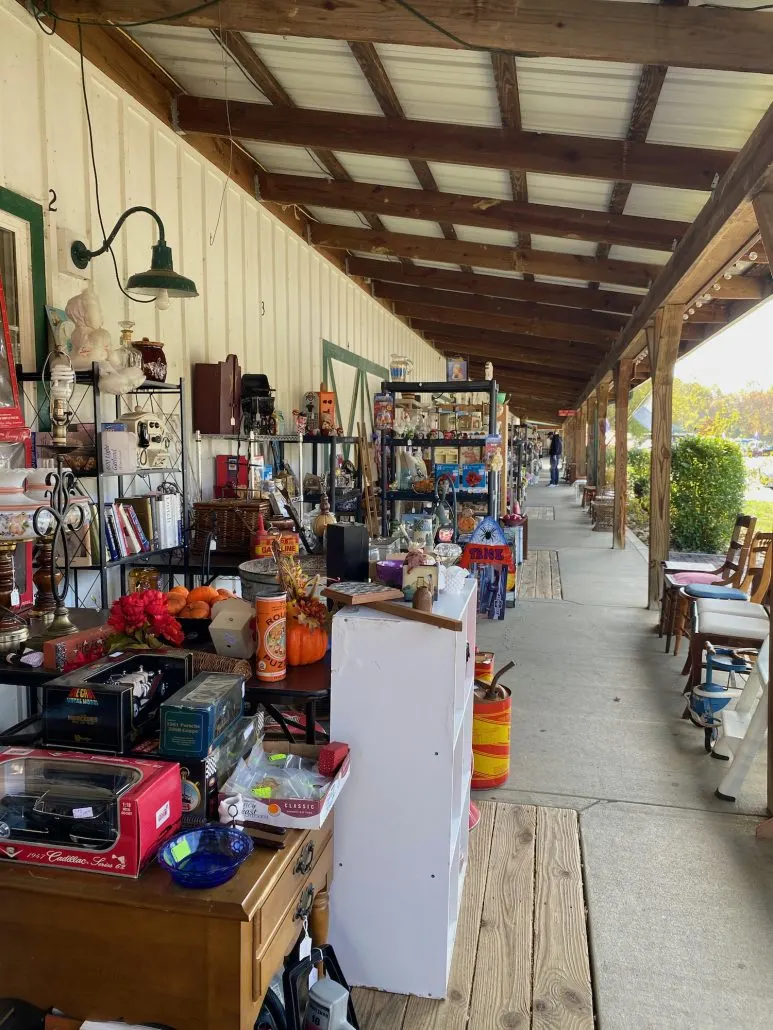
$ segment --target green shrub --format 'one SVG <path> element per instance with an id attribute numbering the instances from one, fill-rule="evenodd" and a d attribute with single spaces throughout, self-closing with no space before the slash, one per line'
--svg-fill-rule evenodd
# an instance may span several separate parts
<path id="1" fill-rule="evenodd" d="M 645 498 L 649 496 L 650 482 L 650 451 L 642 448 L 632 448 L 628 454 L 628 479 L 629 489 L 636 498 Z"/>
<path id="2" fill-rule="evenodd" d="M 745 490 L 745 468 L 741 450 L 737 444 L 727 440 L 703 437 L 689 437 L 679 441 L 673 448 L 671 482 L 671 533 L 672 545 L 676 550 L 720 553 L 727 548 L 736 516 L 743 509 Z"/>

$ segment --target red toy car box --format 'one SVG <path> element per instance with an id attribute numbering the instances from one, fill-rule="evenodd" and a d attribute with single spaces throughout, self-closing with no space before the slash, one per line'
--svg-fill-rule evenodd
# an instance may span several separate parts
<path id="1" fill-rule="evenodd" d="M 13 747 L 0 749 L 0 858 L 26 864 L 51 866 L 137 877 L 162 842 L 179 827 L 181 818 L 181 786 L 179 765 L 124 757 L 111 757 Z"/>

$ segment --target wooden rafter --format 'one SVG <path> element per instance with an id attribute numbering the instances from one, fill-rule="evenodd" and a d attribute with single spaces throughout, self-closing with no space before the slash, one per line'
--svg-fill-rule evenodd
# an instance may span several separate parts
<path id="1" fill-rule="evenodd" d="M 323 247 L 459 264 L 468 264 L 476 267 L 563 277 L 580 280 L 597 279 L 607 283 L 646 288 L 656 276 L 659 270 L 658 266 L 622 261 L 601 261 L 585 256 L 536 250 L 524 251 L 497 245 L 446 240 L 404 233 L 376 232 L 369 230 L 317 223 L 311 227 L 310 237 L 312 242 Z"/>
<path id="2" fill-rule="evenodd" d="M 236 138 L 405 159 L 420 159 L 476 166 L 625 181 L 708 191 L 717 176 L 727 170 L 734 156 L 731 151 L 622 141 L 423 121 L 295 108 L 292 118 L 287 118 L 285 109 L 239 101 L 225 100 L 184 95 L 178 99 L 176 118 L 180 131 L 224 136 L 232 132 Z"/>
<path id="3" fill-rule="evenodd" d="M 428 185 L 422 190 L 378 184 L 355 182 L 341 183 L 318 177 L 264 173 L 260 178 L 261 197 L 279 203 L 310 204 L 345 210 L 353 210 L 425 220 L 440 220 L 440 225 L 454 229 L 452 223 L 495 229 L 503 229 L 518 233 L 520 245 L 529 249 L 531 232 L 555 237 L 671 251 L 688 227 L 689 223 L 664 219 L 621 215 L 575 208 L 528 203 L 522 200 L 510 201 L 489 197 L 429 191 Z"/>
<path id="4" fill-rule="evenodd" d="M 393 86 L 373 44 L 365 42 L 350 42 L 349 46 L 384 114 L 391 117 L 404 120 L 405 114 Z M 437 191 L 437 183 L 426 161 L 414 159 L 409 162 L 416 177 L 424 191 Z M 450 221 L 439 220 L 441 231 L 446 239 L 457 239 L 456 230 Z M 434 221 L 438 216 L 430 216 Z"/>
<path id="5" fill-rule="evenodd" d="M 423 0 L 417 5 L 424 16 L 457 37 L 457 41 L 397 5 L 377 0 L 347 0 L 346 4 L 320 0 L 226 0 L 216 5 L 194 7 L 173 24 L 300 36 L 452 48 L 470 45 L 525 54 L 644 64 L 662 63 L 676 66 L 767 73 L 773 72 L 773 25 L 766 13 L 706 7 L 670 8 L 641 3 L 610 4 L 609 0 L 490 0 L 485 5 L 476 0 Z M 185 10 L 184 0 L 170 4 L 168 0 L 49 0 L 49 7 L 62 15 L 130 23 L 164 17 Z"/>
<path id="6" fill-rule="evenodd" d="M 751 200 L 757 193 L 769 187 L 773 174 L 773 105 L 771 105 L 699 214 L 635 312 L 621 332 L 618 340 L 578 400 L 582 401 L 621 358 L 635 357 L 644 348 L 643 331 L 660 307 L 666 304 L 684 306 L 696 293 L 721 276 L 723 268 L 759 232 Z"/>
<path id="7" fill-rule="evenodd" d="M 468 293 L 428 289 L 398 284 L 374 283 L 374 292 L 377 297 L 394 302 L 419 303 L 508 317 L 516 321 L 528 318 L 553 323 L 561 323 L 569 327 L 597 330 L 612 335 L 625 323 L 625 316 L 575 310 L 563 307 L 489 297 Z"/>
<path id="8" fill-rule="evenodd" d="M 522 130 L 522 122 L 516 63 L 514 55 L 501 53 L 491 53 L 492 69 L 502 124 L 506 128 Z M 508 173 L 513 201 L 528 203 L 528 184 L 526 171 L 510 168 Z M 518 246 L 528 250 L 532 245 L 530 231 L 518 231 Z M 524 277 L 527 281 L 533 281 L 533 275 L 525 272 Z"/>
<path id="9" fill-rule="evenodd" d="M 297 107 L 292 98 L 241 33 L 233 31 L 222 31 L 218 28 L 210 30 L 220 45 L 240 68 L 248 80 L 277 108 L 284 109 Z M 320 147 L 312 147 L 313 155 L 335 180 L 342 182 L 351 181 L 351 177 L 332 150 Z M 366 213 L 362 215 L 374 231 L 383 229 L 383 224 L 376 214 Z"/>
<path id="10" fill-rule="evenodd" d="M 452 353 L 467 353 L 483 358 L 500 359 L 539 369 L 551 368 L 555 361 L 560 361 L 562 371 L 570 377 L 578 377 L 584 382 L 594 366 L 594 359 L 562 351 L 559 341 L 538 340 L 494 331 L 478 332 L 469 327 L 451 327 L 441 324 L 412 319 L 413 329 L 421 332 L 439 349 Z M 535 341 L 542 344 L 541 349 L 534 348 Z M 523 339 L 528 340 L 530 345 L 522 344 Z"/>
<path id="11" fill-rule="evenodd" d="M 372 280 L 419 286 L 563 306 L 574 309 L 608 311 L 631 314 L 642 300 L 642 295 L 615 291 L 591 290 L 575 286 L 551 284 L 538 282 L 528 283 L 522 279 L 479 273 L 465 274 L 446 269 L 418 266 L 407 269 L 395 262 L 354 256 L 347 257 L 347 269 L 350 274 Z"/>

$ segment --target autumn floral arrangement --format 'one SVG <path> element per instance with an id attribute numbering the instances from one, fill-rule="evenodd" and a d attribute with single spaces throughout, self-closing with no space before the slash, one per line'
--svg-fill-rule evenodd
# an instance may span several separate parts
<path id="1" fill-rule="evenodd" d="M 148 649 L 160 647 L 167 643 L 178 647 L 185 638 L 180 623 L 168 610 L 166 596 L 158 590 L 146 589 L 123 596 L 113 602 L 108 619 L 108 625 L 115 631 L 108 640 L 106 647 L 107 652 L 119 648 L 130 648 Z"/>
<path id="2" fill-rule="evenodd" d="M 287 663 L 292 666 L 311 664 L 322 659 L 327 651 L 330 619 L 328 609 L 315 595 L 319 580 L 318 575 L 311 580 L 305 575 L 299 563 L 289 555 L 277 555 L 277 562 L 280 583 L 287 596 L 286 652 Z"/>

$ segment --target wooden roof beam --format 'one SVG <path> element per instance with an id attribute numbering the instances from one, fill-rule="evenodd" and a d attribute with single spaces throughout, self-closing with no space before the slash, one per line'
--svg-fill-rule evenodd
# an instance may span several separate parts
<path id="1" fill-rule="evenodd" d="M 426 187 L 422 190 L 369 183 L 343 183 L 317 177 L 263 173 L 260 177 L 261 198 L 278 203 L 319 205 L 330 208 L 427 220 L 440 220 L 442 225 L 449 223 L 512 231 L 519 234 L 519 245 L 529 249 L 531 232 L 562 238 L 671 251 L 688 227 L 689 223 L 657 218 L 648 218 L 573 208 L 529 203 L 521 200 L 508 201 L 495 198 L 438 192 L 436 187 Z"/>
<path id="2" fill-rule="evenodd" d="M 284 111 L 267 105 L 183 95 L 176 100 L 175 120 L 179 130 L 241 139 L 405 159 L 413 159 L 623 181 L 709 191 L 717 176 L 727 170 L 734 156 L 732 151 L 642 143 L 521 131 L 296 108 L 291 119 Z"/>
<path id="3" fill-rule="evenodd" d="M 523 251 L 499 245 L 446 240 L 406 233 L 376 232 L 370 230 L 318 223 L 314 223 L 310 228 L 309 241 L 318 246 L 339 250 L 360 251 L 385 256 L 406 257 L 515 272 L 530 272 L 536 275 L 558 276 L 580 280 L 597 279 L 604 282 L 636 287 L 648 287 L 658 274 L 659 266 L 627 261 L 599 261 L 594 258 L 570 254 L 537 250 Z"/>
<path id="4" fill-rule="evenodd" d="M 405 285 L 375 282 L 373 286 L 374 295 L 382 299 L 398 302 L 430 304 L 450 308 L 509 317 L 517 320 L 530 319 L 563 324 L 570 327 L 605 331 L 614 335 L 625 321 L 625 316 L 580 311 L 554 306 L 482 296 L 467 293 L 427 289 Z M 575 335 L 573 339 L 582 338 Z"/>
<path id="5" fill-rule="evenodd" d="M 644 329 L 664 304 L 686 304 L 708 283 L 719 281 L 727 264 L 759 232 L 752 204 L 754 196 L 768 187 L 773 179 L 773 105 L 771 105 L 738 155 L 729 171 L 724 175 L 642 302 L 621 332 L 617 342 L 578 399 L 578 403 L 585 399 L 609 370 L 622 358 L 636 356 L 644 347 Z"/>
<path id="6" fill-rule="evenodd" d="M 588 289 L 580 286 L 560 285 L 539 282 L 529 283 L 519 278 L 475 273 L 467 274 L 446 269 L 418 266 L 407 268 L 394 261 L 384 261 L 352 255 L 347 258 L 347 269 L 350 275 L 358 276 L 375 281 L 380 281 L 462 292 L 563 306 L 573 309 L 617 312 L 630 315 L 643 298 L 640 294 Z"/>
<path id="7" fill-rule="evenodd" d="M 475 0 L 421 0 L 420 12 L 458 40 L 396 5 L 376 0 L 347 0 L 346 4 L 319 0 L 224 0 L 219 4 L 193 8 L 170 24 L 344 40 L 357 40 L 451 49 L 472 45 L 523 54 L 644 64 L 662 63 L 675 66 L 764 73 L 773 73 L 773 25 L 767 14 L 735 9 L 657 7 L 635 2 L 614 6 L 606 0 L 495 0 L 482 4 Z M 49 0 L 49 7 L 64 17 L 131 23 L 181 14 L 186 4 L 167 0 Z"/>

